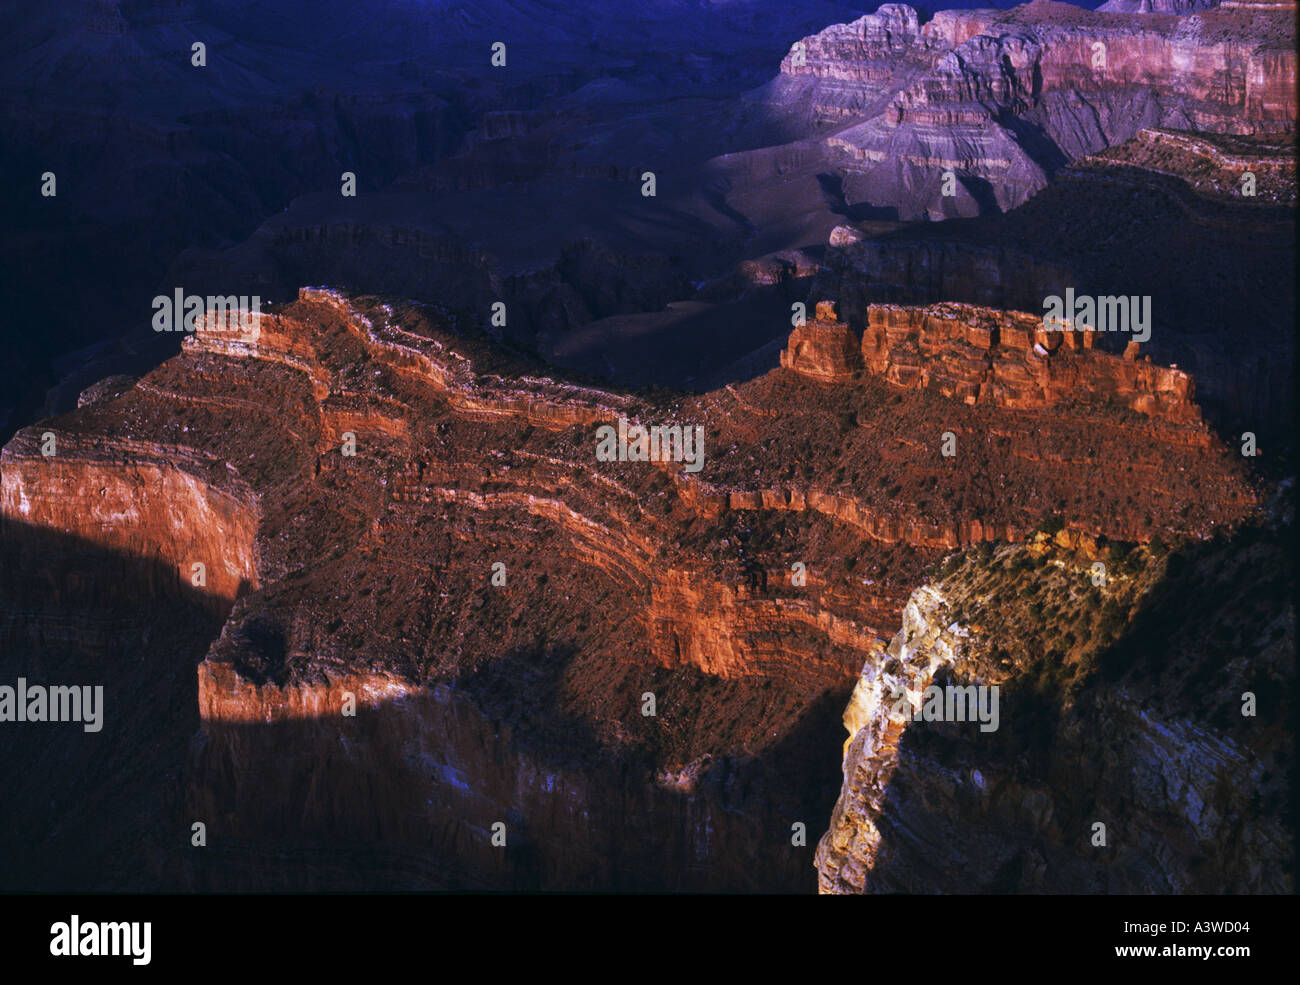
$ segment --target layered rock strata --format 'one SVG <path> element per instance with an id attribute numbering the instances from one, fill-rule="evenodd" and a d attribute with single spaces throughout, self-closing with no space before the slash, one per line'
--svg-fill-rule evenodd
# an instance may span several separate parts
<path id="1" fill-rule="evenodd" d="M 1013 410 L 1044 409 L 1066 403 L 1116 403 L 1187 430 L 1181 439 L 1206 446 L 1212 439 L 1201 423 L 1192 378 L 1181 370 L 1152 364 L 1149 357 L 1139 358 L 1141 344 L 1130 339 L 1122 356 L 1093 350 L 1098 332 L 1063 322 L 1060 328 L 1046 328 L 1042 317 L 969 305 L 947 303 L 920 307 L 869 305 L 866 329 L 859 344 L 851 327 L 837 319 L 832 303 L 820 302 L 816 322 L 794 332 L 781 356 L 781 366 L 818 382 L 847 383 L 862 369 L 901 389 L 930 389 L 971 406 L 986 404 Z"/>
<path id="2" fill-rule="evenodd" d="M 873 304 L 868 310 L 868 324 L 862 343 L 864 362 L 868 370 L 903 388 L 934 386 L 943 394 L 973 405 L 986 402 L 1013 409 L 1047 408 L 1067 402 L 1113 400 L 1151 417 L 1178 422 L 1195 428 L 1201 417 L 1193 398 L 1193 381 L 1187 373 L 1139 358 L 1140 342 L 1129 341 L 1122 356 L 1093 350 L 1098 333 L 1065 323 L 1059 330 L 1044 328 L 1042 317 L 1024 313 L 997 311 L 968 305 L 940 304 L 922 309 Z"/>
<path id="3" fill-rule="evenodd" d="M 858 341 L 848 326 L 838 320 L 833 304 L 819 301 L 813 322 L 796 328 L 780 355 L 780 365 L 809 378 L 830 383 L 850 381 L 862 367 L 862 356 Z"/>
<path id="4" fill-rule="evenodd" d="M 922 26 L 913 7 L 890 3 L 850 24 L 835 25 L 796 43 L 784 59 L 776 92 L 810 101 L 816 120 L 840 120 L 847 125 L 826 140 L 844 155 L 846 196 L 853 202 L 897 210 L 898 218 L 940 217 L 1010 209 L 1044 186 L 1061 164 L 1131 138 L 1140 128 L 1154 125 L 1227 133 L 1291 132 L 1296 116 L 1292 11 L 1257 5 L 1190 13 L 1095 13 L 1064 4 L 1038 1 L 1008 10 L 942 11 Z M 951 171 L 962 187 L 942 190 L 943 173 Z"/>
<path id="5" fill-rule="evenodd" d="M 893 630 L 905 598 L 943 551 L 976 541 L 1016 539 L 1051 511 L 1068 513 L 1077 532 L 1137 540 L 1162 532 L 1192 535 L 1235 525 L 1255 501 L 1239 462 L 1182 419 L 1153 429 L 1146 416 L 1103 402 L 1085 385 L 1072 415 L 956 401 L 928 389 L 903 391 L 868 373 L 838 384 L 806 379 L 795 366 L 696 398 L 650 399 L 545 379 L 438 310 L 304 288 L 296 302 L 244 323 L 209 318 L 176 358 L 132 385 L 107 387 L 74 412 L 21 432 L 0 456 L 4 530 L 58 532 L 158 562 L 140 605 L 167 605 L 179 590 L 205 592 L 225 622 L 198 669 L 192 701 L 203 718 L 174 822 L 208 824 L 208 851 L 158 862 L 183 884 L 211 888 L 536 888 L 795 889 L 808 886 L 809 852 L 790 833 L 828 813 L 838 778 L 825 742 L 857 672 Z M 596 455 L 598 426 L 701 428 L 704 454 L 697 472 L 680 461 L 603 461 Z M 42 610 L 29 608 L 5 630 L 20 642 L 44 631 Z M 30 578 L 67 578 L 62 556 L 31 559 Z M 959 462 L 940 454 L 945 429 L 959 435 Z M 44 433 L 55 435 L 55 454 L 41 454 Z M 194 562 L 205 564 L 206 585 L 193 581 Z"/>

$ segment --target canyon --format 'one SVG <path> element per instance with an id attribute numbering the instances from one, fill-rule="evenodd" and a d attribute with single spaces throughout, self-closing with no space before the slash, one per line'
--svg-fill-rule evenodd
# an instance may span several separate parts
<path id="1" fill-rule="evenodd" d="M 885 3 L 874 13 L 801 40 L 782 63 L 781 89 L 810 101 L 816 117 L 851 123 L 825 140 L 849 161 L 843 181 L 848 204 L 893 210 L 900 219 L 970 216 L 990 208 L 1006 212 L 1042 188 L 1061 165 L 1131 139 L 1145 125 L 1230 133 L 1288 133 L 1295 124 L 1295 54 L 1289 38 L 1292 12 L 1266 5 L 1211 9 L 1184 17 L 1090 12 L 1069 5 L 1040 0 L 1005 11 L 941 11 L 922 25 L 914 7 Z M 946 202 L 940 187 L 943 172 L 950 170 L 963 187 Z"/>
<path id="2" fill-rule="evenodd" d="M 1056 189 L 1056 178 L 1074 163 L 1153 129 L 1284 138 L 1295 130 L 1293 7 L 1279 3 L 1171 4 L 1130 12 L 1038 2 L 1006 10 L 923 11 L 895 3 L 853 20 L 839 4 L 766 5 L 756 0 L 703 7 L 668 0 L 613 19 L 573 10 L 484 10 L 433 24 L 412 3 L 384 0 L 384 17 L 359 17 L 350 4 L 328 3 L 295 22 L 291 55 L 269 44 L 295 4 L 252 17 L 238 0 L 197 4 L 75 2 L 13 27 L 0 84 L 0 172 L 18 184 L 49 169 L 75 197 L 19 202 L 3 246 L 24 288 L 0 296 L 14 323 L 52 320 L 55 331 L 20 335 L 0 382 L 5 436 L 38 413 L 64 412 L 83 388 L 108 374 L 140 374 L 176 352 L 172 344 L 149 333 L 140 300 L 185 284 L 207 293 L 256 295 L 288 302 L 303 283 L 398 296 L 476 312 L 502 300 L 511 308 L 502 339 L 557 366 L 623 386 L 686 384 L 711 390 L 743 363 L 765 362 L 784 341 L 774 315 L 808 294 L 808 277 L 837 226 L 999 216 Z M 511 25 L 517 53 L 507 73 L 484 73 L 481 57 L 501 23 Z M 180 39 L 194 36 L 221 52 L 204 73 L 173 56 Z M 86 308 L 52 273 L 73 263 L 99 302 Z M 665 349 L 693 345 L 693 356 L 668 365 L 644 357 L 647 338 Z M 917 291 L 953 261 L 938 258 L 917 275 Z M 690 53 L 667 54 L 677 30 L 694 37 Z M 341 173 L 356 175 L 357 197 L 339 196 Z M 656 198 L 639 195 L 646 170 L 659 178 Z M 922 301 L 988 301 L 933 292 Z M 1107 51 L 1105 70 L 1092 68 L 1097 44 Z M 119 107 L 112 123 L 94 112 L 108 103 Z M 24 94 L 37 80 L 41 106 Z"/>
<path id="3" fill-rule="evenodd" d="M 0 13 L 0 176 L 18 188 L 57 171 L 58 196 L 21 198 L 0 242 L 7 349 L 0 384 L 0 679 L 104 686 L 100 730 L 1 731 L 0 784 L 10 796 L 0 882 L 8 891 L 623 891 L 809 893 L 1293 893 L 1294 519 L 1295 5 L 1287 0 L 1110 0 L 1097 10 L 1040 0 L 1007 10 L 961 9 L 659 0 L 616 15 L 602 4 L 349 2 L 73 0 L 24 17 Z M 1070 295 L 1149 300 L 1150 334 L 1044 329 L 1047 299 Z M 895 698 L 930 687 L 1000 687 L 1000 726 L 900 718 Z M 210 310 L 191 331 L 153 332 L 150 300 L 192 292 L 261 299 L 260 311 Z M 603 454 L 601 444 L 626 427 L 693 436 L 690 455 Z M 208 43 L 208 66 L 187 62 L 195 37 Z M 508 68 L 487 60 L 504 36 Z"/>
<path id="4" fill-rule="evenodd" d="M 890 379 L 896 365 L 865 358 L 853 375 L 829 384 L 796 329 L 785 368 L 705 395 L 656 399 L 547 379 L 432 307 L 305 288 L 294 303 L 257 314 L 252 332 L 224 313 L 209 316 L 176 357 L 135 383 L 92 395 L 75 411 L 19 432 L 0 455 L 4 544 L 19 557 L 51 532 L 80 546 L 9 571 L 9 652 L 63 637 L 78 599 L 94 613 L 125 592 L 141 617 L 200 606 L 221 629 L 187 640 L 197 690 L 187 690 L 198 738 L 170 751 L 182 780 L 166 815 L 176 846 L 149 852 L 162 879 L 194 888 L 592 888 L 774 890 L 808 889 L 812 848 L 792 843 L 796 824 L 817 836 L 839 780 L 825 741 L 862 665 L 878 662 L 912 588 L 950 550 L 1024 538 L 1045 516 L 1066 515 L 1076 544 L 1230 532 L 1260 504 L 1250 477 L 1196 416 L 1186 375 L 1065 344 L 1048 361 L 1073 386 L 1068 414 L 1050 390 L 991 389 L 974 403 L 944 385 L 992 324 L 1008 360 L 1026 358 L 1013 314 L 952 307 L 872 310 L 896 361 L 912 332 L 935 346 L 929 386 Z M 707 456 L 698 475 L 673 462 L 601 462 L 595 453 L 597 426 L 622 417 L 703 426 Z M 175 635 L 160 633 L 166 654 L 142 632 L 132 643 L 143 664 L 175 658 Z M 124 581 L 122 563 L 90 563 L 95 554 L 149 563 L 149 575 Z M 79 591 L 42 610 L 40 600 L 75 571 Z M 206 824 L 207 846 L 181 851 L 191 822 Z M 960 436 L 955 461 L 941 455 L 939 426 Z M 824 303 L 814 324 L 850 335 Z M 193 563 L 206 565 L 206 586 L 193 588 Z M 44 433 L 57 435 L 56 454 L 41 455 Z M 504 851 L 490 837 L 499 822 L 508 834 Z M 93 634 L 72 642 L 92 654 Z"/>

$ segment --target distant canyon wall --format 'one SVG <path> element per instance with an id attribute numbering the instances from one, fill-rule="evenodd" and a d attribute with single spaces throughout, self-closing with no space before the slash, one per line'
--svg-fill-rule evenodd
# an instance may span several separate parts
<path id="1" fill-rule="evenodd" d="M 843 154 L 848 200 L 893 211 L 900 220 L 1013 209 L 1044 186 L 1062 164 L 1132 138 L 1145 125 L 1226 133 L 1290 132 L 1294 129 L 1296 66 L 1291 9 L 1257 6 L 1202 11 L 1182 17 L 1169 13 L 1101 13 L 1041 0 L 1006 11 L 941 11 L 922 26 L 913 7 L 890 3 L 850 24 L 836 25 L 795 43 L 783 61 L 775 98 L 810 100 L 814 119 L 846 124 L 826 141 Z M 945 203 L 940 183 L 946 171 L 954 172 L 962 186 L 955 202 Z"/>

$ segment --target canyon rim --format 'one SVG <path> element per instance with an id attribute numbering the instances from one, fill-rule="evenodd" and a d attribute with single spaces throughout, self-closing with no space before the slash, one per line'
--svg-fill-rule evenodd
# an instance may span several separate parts
<path id="1" fill-rule="evenodd" d="M 15 205 L 5 220 L 0 449 L 0 888 L 9 893 L 662 893 L 1058 896 L 1282 896 L 1295 893 L 1295 3 L 1257 0 L 928 5 L 533 2 L 75 0 L 0 16 L 0 169 Z"/>

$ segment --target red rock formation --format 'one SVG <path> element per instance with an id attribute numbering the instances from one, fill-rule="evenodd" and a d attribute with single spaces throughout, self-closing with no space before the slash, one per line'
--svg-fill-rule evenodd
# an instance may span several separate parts
<path id="1" fill-rule="evenodd" d="M 298 302 L 264 314 L 245 332 L 206 322 L 176 358 L 129 387 L 20 434 L 0 457 L 3 516 L 165 562 L 182 582 L 188 560 L 206 560 L 209 592 L 231 613 L 198 673 L 203 736 L 190 767 L 187 814 L 208 819 L 213 863 L 195 869 L 196 885 L 256 885 L 343 886 L 401 871 L 400 885 L 794 888 L 805 884 L 809 856 L 790 847 L 789 825 L 825 809 L 826 762 L 804 731 L 834 718 L 857 671 L 894 627 L 904 598 L 942 551 L 975 540 L 1013 538 L 1056 509 L 1081 532 L 1139 539 L 1159 530 L 1198 533 L 1236 522 L 1253 501 L 1235 462 L 1182 419 L 1143 425 L 1084 378 L 1074 416 L 1041 414 L 1044 398 L 970 406 L 921 389 L 901 391 L 868 372 L 832 386 L 803 380 L 801 369 L 841 376 L 859 347 L 822 307 L 807 351 L 762 379 L 672 403 L 655 403 L 536 377 L 482 341 L 450 334 L 438 312 L 304 289 Z M 704 428 L 706 457 L 698 474 L 675 462 L 599 462 L 595 427 L 618 419 Z M 937 365 L 952 345 L 990 354 L 1009 343 L 973 331 L 936 329 L 924 343 Z M 519 835 L 520 852 L 499 854 L 487 836 L 498 819 Z M 959 463 L 938 453 L 941 431 L 960 434 Z M 40 455 L 41 431 L 57 434 L 59 454 Z M 940 315 L 889 310 L 902 326 Z M 358 697 L 357 719 L 339 715 L 346 690 Z M 264 875 L 294 857 L 310 859 L 278 878 Z M 658 716 L 641 714 L 644 693 L 657 696 Z"/>
<path id="2" fill-rule="evenodd" d="M 1063 331 L 1044 331 L 1041 317 L 1019 312 L 1003 312 L 969 305 L 943 304 L 920 308 L 873 304 L 869 309 L 869 322 L 862 344 L 866 369 L 905 389 L 933 386 L 941 393 L 971 405 L 986 403 L 1013 409 L 1039 409 L 1075 401 L 1098 402 L 1113 400 L 1149 416 L 1195 427 L 1201 421 L 1191 377 L 1182 371 L 1136 360 L 1139 343 L 1129 340 L 1123 358 L 1093 349 L 1097 333 L 1068 327 Z M 1200 427 L 1198 441 L 1209 443 L 1209 431 Z"/>
<path id="3" fill-rule="evenodd" d="M 818 304 L 818 318 L 809 329 L 796 329 L 780 359 L 782 367 L 821 382 L 850 382 L 859 366 L 902 389 L 934 388 L 943 395 L 971 405 L 988 404 L 1010 409 L 1042 409 L 1066 402 L 1114 400 L 1150 416 L 1193 426 L 1196 442 L 1208 444 L 1209 432 L 1197 426 L 1200 420 L 1191 376 L 1178 370 L 1137 361 L 1138 343 L 1130 340 L 1122 358 L 1093 349 L 1097 333 L 1068 327 L 1063 331 L 1044 330 L 1041 318 L 1029 314 L 947 303 L 922 308 L 872 304 L 868 310 L 868 325 L 861 342 L 861 360 L 852 358 L 847 351 L 854 337 L 850 327 L 834 320 L 833 305 Z"/>
<path id="4" fill-rule="evenodd" d="M 832 383 L 849 381 L 862 366 L 859 343 L 851 329 L 836 318 L 834 305 L 829 302 L 818 302 L 814 320 L 795 329 L 780 357 L 780 365 L 810 378 Z"/>
<path id="5" fill-rule="evenodd" d="M 178 584 L 202 586 L 203 593 L 228 606 L 243 591 L 257 587 L 259 577 L 256 561 L 257 510 L 253 493 L 232 467 L 209 456 L 155 443 L 115 440 L 102 434 L 87 438 L 58 428 L 54 457 L 40 455 L 41 433 L 28 430 L 15 437 L 0 456 L 0 514 L 14 522 L 80 537 L 100 548 L 163 563 L 174 570 Z M 204 565 L 197 582 L 195 563 Z"/>

